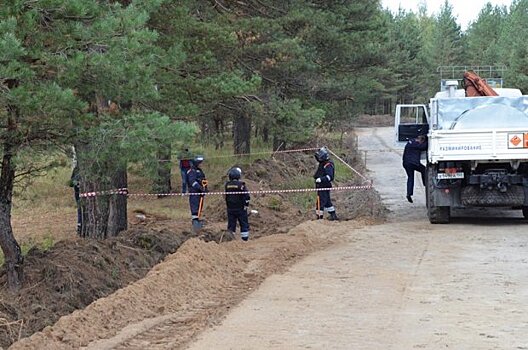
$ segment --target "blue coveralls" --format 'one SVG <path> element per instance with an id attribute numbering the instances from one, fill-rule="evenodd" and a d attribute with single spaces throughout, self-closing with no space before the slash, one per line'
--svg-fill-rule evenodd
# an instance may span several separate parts
<path id="1" fill-rule="evenodd" d="M 236 225 L 238 220 L 240 227 L 242 240 L 248 241 L 249 235 L 249 228 L 248 215 L 246 207 L 249 205 L 250 197 L 248 190 L 244 182 L 236 179 L 228 181 L 225 185 L 225 192 L 245 192 L 247 193 L 235 194 L 227 194 L 225 197 L 226 201 L 228 222 L 227 227 L 228 230 L 234 233 L 236 232 Z"/>
<path id="2" fill-rule="evenodd" d="M 207 190 L 207 184 L 206 180 L 205 175 L 201 169 L 197 166 L 193 165 L 187 172 L 187 185 L 189 189 L 189 193 L 203 193 L 200 195 L 190 195 L 189 199 L 191 214 L 193 220 L 198 220 L 200 216 L 200 205 L 203 207 L 204 194 Z"/>
<path id="3" fill-rule="evenodd" d="M 331 188 L 335 173 L 334 166 L 333 162 L 329 160 L 320 162 L 317 170 L 314 175 L 314 179 L 320 178 L 322 182 L 318 183 L 316 181 L 316 188 Z M 330 214 L 336 211 L 332 203 L 330 195 L 330 191 L 317 191 L 317 197 L 316 214 L 318 217 L 322 217 L 325 210 Z"/>
<path id="4" fill-rule="evenodd" d="M 425 173 L 426 169 L 424 165 L 420 163 L 421 153 L 427 150 L 428 145 L 426 141 L 422 143 L 414 139 L 413 140 L 409 140 L 404 149 L 403 158 L 403 166 L 406 172 L 407 176 L 407 196 L 413 196 L 414 180 L 414 171 L 417 171 L 421 173 L 422 181 L 425 187 L 426 182 L 425 178 L 426 174 Z"/>

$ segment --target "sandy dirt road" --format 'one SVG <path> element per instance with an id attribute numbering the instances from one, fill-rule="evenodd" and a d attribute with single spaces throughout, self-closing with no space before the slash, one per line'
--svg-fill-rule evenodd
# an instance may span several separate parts
<path id="1" fill-rule="evenodd" d="M 270 277 L 253 293 L 228 314 L 222 322 L 200 334 L 187 349 L 467 349 L 528 349 L 528 238 L 526 223 L 517 212 L 478 211 L 457 213 L 451 225 L 430 225 L 426 218 L 423 188 L 417 180 L 414 205 L 405 202 L 405 177 L 401 164 L 401 151 L 392 145 L 392 128 L 359 129 L 360 147 L 367 151 L 367 165 L 376 188 L 391 211 L 389 223 L 358 229 L 341 226 L 339 243 L 307 257 L 282 274 Z"/>
<path id="2" fill-rule="evenodd" d="M 42 331 L 13 344 L 12 349 L 109 349 L 241 349 L 519 349 L 528 349 L 528 238 L 525 222 L 518 211 L 458 211 L 450 225 L 430 225 L 426 218 L 423 188 L 417 180 L 414 205 L 405 201 L 405 176 L 401 164 L 401 150 L 392 146 L 392 128 L 359 129 L 360 147 L 367 152 L 367 165 L 376 188 L 391 211 L 389 222 L 381 225 L 366 226 L 361 222 L 306 221 L 285 234 L 272 235 L 245 243 L 234 241 L 220 244 L 194 239 L 188 240 L 178 250 L 152 269 L 144 278 L 59 320 Z"/>

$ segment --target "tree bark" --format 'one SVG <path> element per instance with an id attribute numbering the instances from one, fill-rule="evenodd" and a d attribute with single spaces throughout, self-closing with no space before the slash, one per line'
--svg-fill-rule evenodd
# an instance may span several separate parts
<path id="1" fill-rule="evenodd" d="M 154 185 L 153 189 L 155 193 L 169 193 L 172 191 L 171 178 L 171 153 L 172 149 L 170 144 L 160 144 L 158 150 L 158 155 L 157 176 Z"/>
<path id="2" fill-rule="evenodd" d="M 17 291 L 21 288 L 23 279 L 23 258 L 19 244 L 14 238 L 11 221 L 12 198 L 15 174 L 15 165 L 12 158 L 16 155 L 16 148 L 12 141 L 17 128 L 17 120 L 18 110 L 14 107 L 10 107 L 8 113 L 7 137 L 3 145 L 3 153 L 0 177 L 0 245 L 5 257 L 5 264 L 7 275 L 7 281 L 9 289 L 13 291 Z"/>
<path id="3" fill-rule="evenodd" d="M 214 141 L 215 139 L 215 150 L 217 150 L 223 148 L 224 144 L 224 126 L 223 119 L 219 118 L 215 118 L 214 120 L 215 130 Z"/>
<path id="4" fill-rule="evenodd" d="M 109 207 L 107 237 L 117 236 L 122 231 L 127 230 L 127 197 L 125 194 L 109 195 Z M 112 187 L 120 189 L 127 188 L 127 174 L 126 167 L 117 169 L 116 168 L 112 180 Z"/>
<path id="5" fill-rule="evenodd" d="M 250 147 L 251 135 L 251 128 L 252 124 L 251 117 L 241 113 L 234 117 L 233 124 L 234 148 L 234 154 L 250 153 L 251 149 Z"/>
<path id="6" fill-rule="evenodd" d="M 84 197 L 80 200 L 82 218 L 81 233 L 81 237 L 101 239 L 116 236 L 122 231 L 127 229 L 127 196 L 124 194 L 105 194 L 103 193 L 96 196 Z M 116 166 L 108 161 L 97 173 L 91 173 L 87 165 L 86 158 L 90 153 L 86 151 L 85 147 L 77 146 L 79 170 L 81 174 L 81 179 L 80 183 L 81 193 L 122 189 L 127 188 L 127 177 L 126 166 Z M 109 174 L 112 174 L 106 181 L 102 180 Z"/>
<path id="7" fill-rule="evenodd" d="M 262 138 L 263 142 L 268 143 L 269 141 L 269 128 L 268 126 L 264 126 L 262 132 Z"/>

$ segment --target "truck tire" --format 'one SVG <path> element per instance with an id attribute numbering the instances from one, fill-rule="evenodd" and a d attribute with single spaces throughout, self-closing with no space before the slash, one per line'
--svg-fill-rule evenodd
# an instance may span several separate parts
<path id="1" fill-rule="evenodd" d="M 434 180 L 435 171 L 431 165 L 427 165 L 427 176 L 426 183 L 427 181 L 426 192 L 426 197 L 428 217 L 431 224 L 448 224 L 450 221 L 450 206 L 433 206 L 433 194 L 435 189 Z"/>
<path id="2" fill-rule="evenodd" d="M 525 219 L 528 219 L 528 208 L 527 206 L 523 206 L 522 208 L 522 212 Z"/>

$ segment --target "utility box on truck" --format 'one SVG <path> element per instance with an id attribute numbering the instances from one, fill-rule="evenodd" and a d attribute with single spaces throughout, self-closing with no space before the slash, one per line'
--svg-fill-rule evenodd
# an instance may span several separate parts
<path id="1" fill-rule="evenodd" d="M 430 223 L 449 223 L 451 208 L 484 207 L 501 207 L 521 210 L 528 219 L 528 96 L 522 95 L 521 90 L 497 88 L 493 91 L 499 96 L 466 97 L 465 89 L 457 89 L 458 81 L 446 81 L 446 90 L 438 93 L 430 100 L 427 116 L 428 135 L 426 201 Z M 400 140 L 399 131 L 399 121 L 396 125 L 397 140 Z M 418 124 L 415 128 L 423 128 Z"/>

